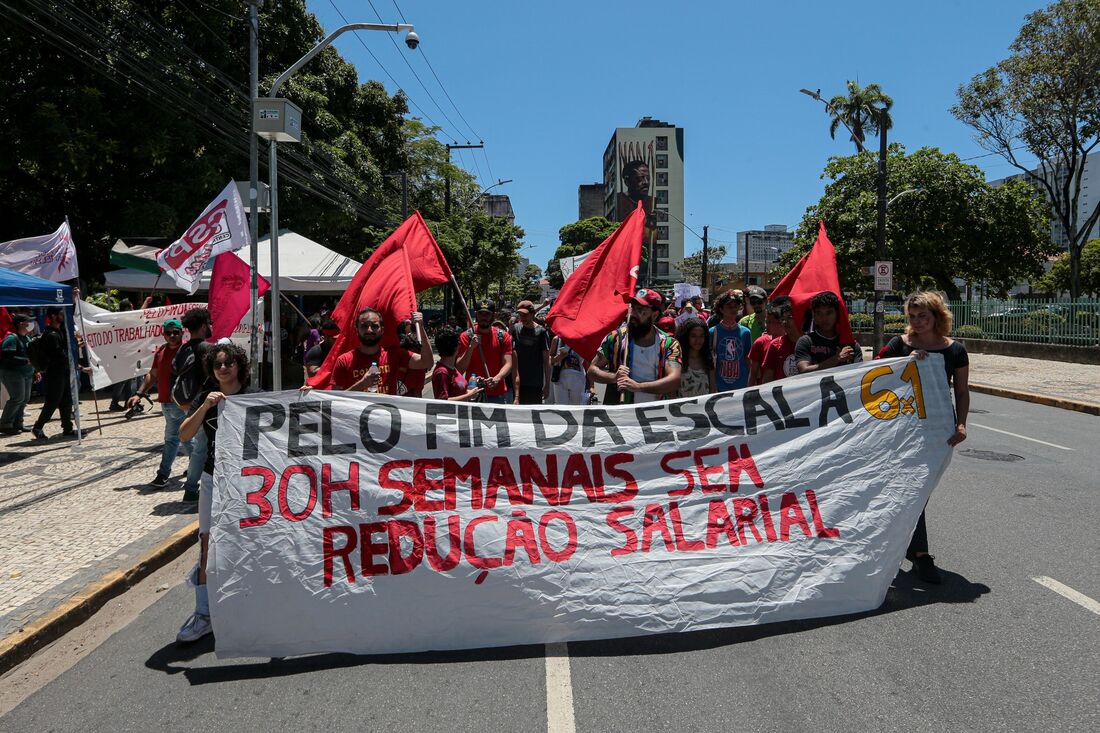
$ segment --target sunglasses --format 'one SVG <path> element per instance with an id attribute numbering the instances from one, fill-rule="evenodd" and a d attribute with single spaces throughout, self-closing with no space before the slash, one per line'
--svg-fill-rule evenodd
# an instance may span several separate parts
<path id="1" fill-rule="evenodd" d="M 227 361 L 216 361 L 213 363 L 213 367 L 215 370 L 220 369 L 227 369 L 232 366 L 236 366 L 236 362 L 231 360 Z"/>
<path id="2" fill-rule="evenodd" d="M 182 331 L 178 330 L 164 330 L 163 332 L 165 336 L 172 337 L 182 336 Z"/>

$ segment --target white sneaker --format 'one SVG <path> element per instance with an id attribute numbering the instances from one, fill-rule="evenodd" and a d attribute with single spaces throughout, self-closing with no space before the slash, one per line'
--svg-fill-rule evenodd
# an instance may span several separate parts
<path id="1" fill-rule="evenodd" d="M 177 641 L 185 643 L 194 642 L 208 634 L 212 633 L 212 629 L 210 617 L 196 613 L 193 613 L 180 629 L 177 635 Z"/>

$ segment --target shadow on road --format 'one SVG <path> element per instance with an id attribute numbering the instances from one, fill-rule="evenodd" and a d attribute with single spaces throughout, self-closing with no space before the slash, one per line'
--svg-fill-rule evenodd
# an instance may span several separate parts
<path id="1" fill-rule="evenodd" d="M 885 602 L 877 609 L 861 613 L 751 626 L 681 633 L 673 633 L 608 640 L 569 642 L 569 654 L 576 657 L 622 656 L 678 653 L 710 649 L 853 622 L 865 618 L 941 603 L 972 603 L 992 591 L 987 585 L 971 582 L 961 575 L 941 569 L 943 583 L 937 587 L 921 583 L 912 572 L 899 572 L 888 591 Z M 181 645 L 173 642 L 160 649 L 147 660 L 146 667 L 170 674 L 183 673 L 192 686 L 240 680 L 286 677 L 322 670 L 346 668 L 363 665 L 418 664 L 446 664 L 539 658 L 544 655 L 544 645 L 532 645 L 406 654 L 362 655 L 332 653 L 259 662 L 232 663 L 200 667 L 183 665 L 215 650 L 212 636 L 192 645 Z"/>

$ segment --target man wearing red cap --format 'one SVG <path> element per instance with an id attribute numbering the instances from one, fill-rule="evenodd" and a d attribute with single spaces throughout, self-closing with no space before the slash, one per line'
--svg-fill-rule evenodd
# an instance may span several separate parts
<path id="1" fill-rule="evenodd" d="M 680 346 L 674 337 L 656 328 L 655 324 L 661 312 L 663 299 L 655 290 L 642 288 L 631 299 L 627 323 L 607 336 L 588 371 L 594 381 L 610 385 L 605 393 L 605 404 L 630 404 L 658 400 L 679 390 L 682 368 Z"/>

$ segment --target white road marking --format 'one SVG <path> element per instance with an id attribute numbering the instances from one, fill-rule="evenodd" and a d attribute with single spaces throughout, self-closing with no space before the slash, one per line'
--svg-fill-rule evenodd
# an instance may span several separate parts
<path id="1" fill-rule="evenodd" d="M 1040 440 L 1026 436 L 995 428 L 971 422 L 967 425 L 1003 434 L 1055 448 L 1067 451 L 1072 451 L 1075 449 Z"/>
<path id="2" fill-rule="evenodd" d="M 575 726 L 568 643 L 552 643 L 545 645 L 545 665 L 547 712 L 547 733 L 575 733 Z"/>
<path id="3" fill-rule="evenodd" d="M 1100 616 L 1100 603 L 1093 599 L 1047 576 L 1032 577 L 1032 580 L 1048 588 L 1094 613 Z"/>

